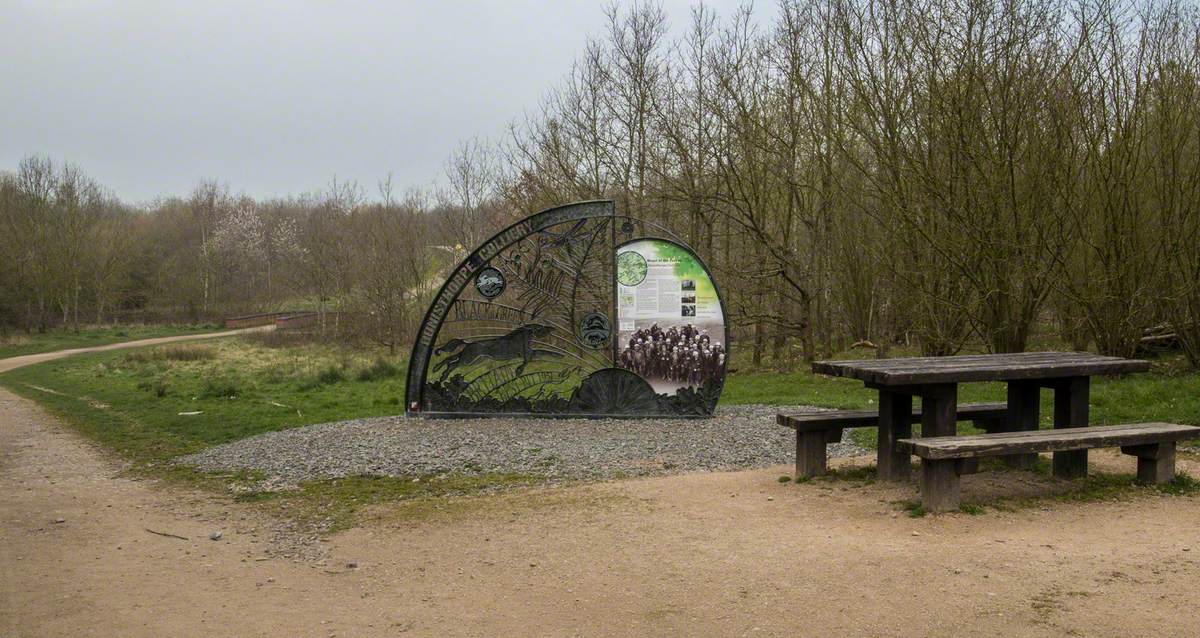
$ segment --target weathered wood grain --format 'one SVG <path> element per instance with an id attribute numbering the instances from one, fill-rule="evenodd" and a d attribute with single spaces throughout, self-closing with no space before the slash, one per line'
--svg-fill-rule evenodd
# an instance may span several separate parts
<path id="1" fill-rule="evenodd" d="M 927 385 L 922 394 L 922 436 L 952 436 L 956 432 L 957 412 L 957 386 L 953 384 Z"/>
<path id="2" fill-rule="evenodd" d="M 796 414 L 777 414 L 777 421 L 779 425 L 800 431 L 819 430 L 826 430 L 833 426 L 840 428 L 869 427 L 877 426 L 879 422 L 879 412 L 874 410 L 838 410 Z M 1006 403 L 980 403 L 959 405 L 957 409 L 958 421 L 970 421 L 1005 418 L 1007 407 Z M 920 405 L 910 408 L 909 423 L 921 422 L 922 409 Z"/>
<path id="3" fill-rule="evenodd" d="M 904 439 L 897 441 L 898 448 L 921 458 L 935 460 L 995 456 L 1010 454 L 1082 450 L 1106 447 L 1129 447 L 1200 438 L 1200 427 L 1166 423 L 1139 423 L 1122 425 L 1085 427 L 975 435 Z"/>
<path id="4" fill-rule="evenodd" d="M 827 437 L 825 432 L 817 431 L 797 432 L 797 445 L 795 471 L 796 478 L 818 476 L 827 472 L 827 460 L 826 445 Z"/>
<path id="5" fill-rule="evenodd" d="M 1007 385 L 1007 399 L 1008 409 L 1004 429 L 995 431 L 1033 431 L 1038 429 L 1038 423 L 1040 407 L 1040 387 L 1036 382 L 1022 381 L 1013 381 Z M 1003 459 L 1009 466 L 1021 469 L 1030 469 L 1034 467 L 1037 459 L 1036 454 L 1009 455 Z"/>
<path id="6" fill-rule="evenodd" d="M 881 386 L 896 386 L 991 381 L 1032 380 L 1087 376 L 1101 374 L 1121 374 L 1148 371 L 1149 363 L 1145 361 L 1074 352 L 1035 352 L 1006 354 L 837 361 L 822 361 L 813 363 L 812 370 L 817 373 L 860 379 L 869 384 Z"/>
<path id="7" fill-rule="evenodd" d="M 911 472 L 909 455 L 898 452 L 895 442 L 899 439 L 910 437 L 912 433 L 913 404 L 911 395 L 881 390 L 879 394 L 879 403 L 880 409 L 878 417 L 879 426 L 877 441 L 877 474 L 880 480 L 903 482 L 908 480 Z"/>
<path id="8" fill-rule="evenodd" d="M 1137 479 L 1140 484 L 1161 484 L 1171 481 L 1175 475 L 1176 441 L 1168 441 L 1154 444 L 1122 447 L 1122 452 L 1137 457 Z"/>
<path id="9" fill-rule="evenodd" d="M 1088 377 L 1077 377 L 1062 380 L 1053 385 L 1054 395 L 1054 429 L 1087 427 L 1089 423 L 1089 407 L 1090 381 Z M 1080 478 L 1087 475 L 1088 453 L 1086 449 L 1065 451 L 1055 451 L 1052 461 L 1052 472 L 1055 477 L 1066 479 Z"/>
<path id="10" fill-rule="evenodd" d="M 922 498 L 922 505 L 925 510 L 932 513 L 958 510 L 960 497 L 960 479 L 956 460 L 927 460 L 922 463 L 922 477 L 920 490 Z"/>

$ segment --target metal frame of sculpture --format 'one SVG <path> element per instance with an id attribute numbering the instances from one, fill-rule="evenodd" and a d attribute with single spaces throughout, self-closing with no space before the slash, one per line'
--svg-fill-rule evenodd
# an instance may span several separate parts
<path id="1" fill-rule="evenodd" d="M 407 375 L 406 404 L 407 414 L 433 417 L 520 416 L 583 417 L 711 416 L 724 383 L 729 341 L 723 302 L 707 267 L 681 239 L 655 223 L 619 214 L 612 200 L 573 203 L 541 211 L 506 228 L 482 244 L 452 271 L 425 314 L 414 342 Z M 643 328 L 646 339 L 619 337 L 635 324 L 631 318 L 620 324 L 618 291 L 633 292 L 618 281 L 618 251 L 627 246 L 650 246 L 647 241 L 675 255 L 683 255 L 709 290 L 710 326 L 720 332 L 712 336 L 680 317 L 679 326 Z M 649 375 L 663 366 L 646 365 L 643 340 L 676 358 L 686 357 L 687 369 L 676 374 Z M 674 391 L 659 392 L 647 377 Z M 695 313 L 695 292 L 691 293 L 691 313 Z M 682 352 L 684 340 L 691 339 L 688 352 Z M 686 303 L 679 311 L 688 318 Z"/>

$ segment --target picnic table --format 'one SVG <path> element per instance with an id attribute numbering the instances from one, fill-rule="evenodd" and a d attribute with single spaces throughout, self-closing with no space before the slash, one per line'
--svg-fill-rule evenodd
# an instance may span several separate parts
<path id="1" fill-rule="evenodd" d="M 913 396 L 921 397 L 920 423 L 922 437 L 948 437 L 956 435 L 958 384 L 974 382 L 1007 382 L 1007 408 L 998 429 L 1001 433 L 1038 430 L 1040 388 L 1050 388 L 1054 393 L 1054 429 L 1089 426 L 1089 392 L 1091 376 L 1143 372 L 1150 368 L 1147 361 L 1075 352 L 1033 352 L 1025 353 L 814 362 L 811 369 L 817 373 L 858 379 L 879 392 L 877 466 L 879 477 L 884 480 L 903 481 L 909 478 L 911 446 L 898 445 L 898 441 L 909 440 L 912 435 Z M 1054 451 L 1053 461 L 1054 475 L 1066 478 L 1087 475 L 1087 449 Z M 1026 453 L 1008 456 L 1008 462 L 1026 467 L 1037 455 Z"/>

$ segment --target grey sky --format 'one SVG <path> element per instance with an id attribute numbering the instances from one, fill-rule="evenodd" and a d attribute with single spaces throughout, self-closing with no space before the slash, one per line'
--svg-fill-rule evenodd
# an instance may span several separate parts
<path id="1" fill-rule="evenodd" d="M 319 190 L 333 176 L 354 179 L 370 189 L 390 170 L 399 185 L 428 185 L 441 177 L 443 162 L 460 140 L 476 135 L 493 140 L 504 135 L 508 123 L 536 105 L 542 93 L 566 73 L 588 34 L 599 35 L 604 27 L 603 4 L 584 1 L 427 2 L 205 1 L 201 2 L 0 0 L 0 169 L 11 170 L 22 156 L 35 152 L 75 163 L 127 201 L 143 201 L 161 194 L 185 194 L 202 177 L 216 178 L 254 197 Z M 670 0 L 663 4 L 674 32 L 687 24 L 690 1 Z M 738 3 L 709 2 L 723 17 Z"/>

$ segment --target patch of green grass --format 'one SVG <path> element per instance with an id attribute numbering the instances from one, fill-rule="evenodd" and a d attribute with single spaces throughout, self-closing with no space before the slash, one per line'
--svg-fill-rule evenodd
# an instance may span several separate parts
<path id="1" fill-rule="evenodd" d="M 907 512 L 910 518 L 921 518 L 927 515 L 927 512 L 919 500 L 907 500 L 897 502 L 896 504 L 900 505 L 901 509 Z"/>
<path id="2" fill-rule="evenodd" d="M 336 420 L 395 414 L 402 410 L 400 398 L 404 392 L 404 375 L 361 381 L 344 371 L 373 367 L 377 353 L 345 351 L 326 346 L 305 345 L 292 348 L 268 348 L 236 337 L 206 343 L 203 355 L 183 354 L 173 349 L 149 348 L 136 351 L 91 353 L 16 369 L 0 375 L 0 385 L 41 403 L 79 429 L 83 433 L 137 463 L 153 463 L 264 432 Z M 340 382 L 307 384 L 309 380 L 326 377 L 328 369 L 336 369 Z M 391 364 L 402 369 L 402 360 Z"/>
<path id="3" fill-rule="evenodd" d="M 160 398 L 164 397 L 169 393 L 169 388 L 165 381 L 161 379 L 151 381 L 149 380 L 138 383 L 137 388 L 140 390 L 145 390 L 153 393 L 155 397 Z"/>
<path id="4" fill-rule="evenodd" d="M 1159 491 L 1171 495 L 1189 495 L 1200 494 L 1200 481 L 1185 473 L 1178 473 L 1170 482 L 1156 486 Z"/>
<path id="5" fill-rule="evenodd" d="M 392 362 L 382 358 L 378 358 L 369 366 L 360 370 L 357 375 L 357 380 L 362 381 L 372 381 L 391 378 L 399 376 L 402 372 L 401 368 Z"/>
<path id="6" fill-rule="evenodd" d="M 1179 473 L 1172 481 L 1159 485 L 1146 486 L 1137 483 L 1135 475 L 1123 473 L 1093 473 L 1081 479 L 1071 481 L 1067 489 L 1045 497 L 1031 498 L 1000 498 L 993 502 L 962 504 L 958 510 L 971 515 L 982 514 L 988 508 L 1004 511 L 1015 511 L 1019 509 L 1044 505 L 1047 501 L 1060 502 L 1087 503 L 1128 499 L 1138 495 L 1155 492 L 1175 496 L 1189 496 L 1200 494 L 1200 481 L 1184 473 Z M 1048 478 L 1051 472 L 1049 460 L 1040 459 L 1033 471 Z"/>
<path id="7" fill-rule="evenodd" d="M 1073 481 L 1068 488 L 1045 497 L 1031 498 L 1001 498 L 989 503 L 971 504 L 972 508 L 990 507 L 1002 511 L 1014 511 L 1024 508 L 1043 506 L 1047 501 L 1070 503 L 1089 503 L 1107 501 L 1117 501 L 1132 498 L 1140 494 L 1157 493 L 1175 496 L 1189 496 L 1200 494 L 1200 482 L 1185 474 L 1179 474 L 1170 482 L 1160 485 L 1145 486 L 1137 483 L 1135 475 L 1122 473 L 1093 473 L 1084 478 Z M 1049 469 L 1044 470 L 1040 465 L 1034 470 L 1041 474 L 1049 475 Z"/>
<path id="8" fill-rule="evenodd" d="M 235 499 L 241 502 L 267 502 L 287 507 L 289 514 L 307 522 L 316 524 L 327 531 L 332 532 L 351 527 L 365 508 L 384 503 L 469 495 L 538 484 L 547 480 L 542 477 L 512 473 L 489 473 L 477 475 L 450 475 L 394 477 L 386 476 L 357 476 L 301 483 L 300 490 L 280 492 L 244 492 Z"/>
<path id="9" fill-rule="evenodd" d="M 1200 481 L 1181 471 L 1171 481 L 1161 485 L 1145 486 L 1136 482 L 1136 477 L 1131 474 L 1092 473 L 1081 479 L 1071 481 L 1066 488 L 1044 497 L 1028 498 L 1009 498 L 1003 497 L 987 502 L 969 502 L 960 504 L 958 511 L 970 515 L 982 515 L 989 509 L 1000 511 L 1010 511 L 1043 505 L 1048 501 L 1083 503 L 1124 499 L 1151 492 L 1175 496 L 1191 496 L 1200 494 Z M 806 476 L 796 480 L 796 484 L 830 481 L 853 481 L 868 486 L 876 481 L 876 466 L 868 465 L 834 470 L 813 480 Z M 927 513 L 920 500 L 891 501 L 912 518 L 924 517 Z M 1025 471 L 1013 468 L 1003 463 L 1002 459 L 983 459 L 979 470 L 1004 472 Z M 1040 457 L 1031 470 L 1047 480 L 1052 476 L 1052 464 L 1048 458 Z"/>
<path id="10" fill-rule="evenodd" d="M 828 408 L 849 409 L 869 407 L 875 400 L 877 393 L 867 389 L 859 381 L 816 375 L 806 370 L 790 373 L 764 372 L 738 372 L 728 376 L 722 394 L 721 403 L 729 404 L 809 405 Z"/>
<path id="11" fill-rule="evenodd" d="M 875 483 L 877 479 L 877 468 L 873 465 L 866 465 L 833 469 L 818 478 L 818 480 L 827 481 L 847 481 L 860 483 L 864 485 L 869 485 Z"/>
<path id="12" fill-rule="evenodd" d="M 196 361 L 216 358 L 216 352 L 214 348 L 208 345 L 177 345 L 153 348 L 138 349 L 124 355 L 124 361 L 130 363 L 141 364 L 159 361 Z"/>
<path id="13" fill-rule="evenodd" d="M 970 515 L 981 515 L 985 513 L 985 508 L 979 504 L 971 503 L 962 503 L 959 507 L 960 512 Z"/>
<path id="14" fill-rule="evenodd" d="M 198 396 L 201 399 L 236 399 L 240 392 L 237 381 L 227 378 L 209 378 L 204 381 L 204 384 Z"/>
<path id="15" fill-rule="evenodd" d="M 43 334 L 26 335 L 17 333 L 4 337 L 0 337 L 0 358 L 4 358 L 60 350 L 97 346 L 126 341 L 160 337 L 205 333 L 219 330 L 218 326 L 209 324 L 187 325 L 139 325 L 92 326 L 84 327 L 77 332 L 68 329 L 51 331 Z"/>

